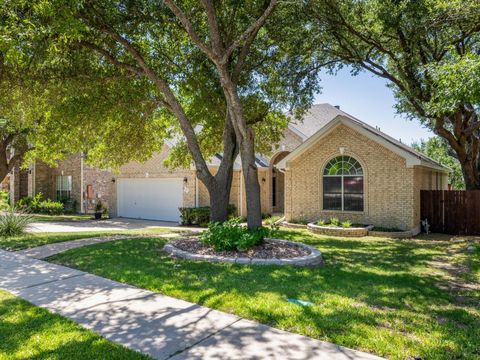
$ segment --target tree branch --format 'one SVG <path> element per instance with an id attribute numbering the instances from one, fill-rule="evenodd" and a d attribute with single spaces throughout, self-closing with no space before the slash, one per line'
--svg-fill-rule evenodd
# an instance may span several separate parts
<path id="1" fill-rule="evenodd" d="M 193 42 L 208 56 L 212 59 L 216 59 L 216 56 L 212 49 L 207 46 L 200 38 L 194 29 L 193 25 L 182 10 L 171 0 L 163 0 L 167 6 L 172 12 L 180 22 L 187 33 Z"/>
<path id="2" fill-rule="evenodd" d="M 207 15 L 207 19 L 212 39 L 213 50 L 218 57 L 224 50 L 223 42 L 221 38 L 216 14 L 215 7 L 212 0 L 202 0 L 202 3 L 206 11 Z"/>
<path id="3" fill-rule="evenodd" d="M 235 40 L 233 44 L 229 46 L 223 55 L 221 61 L 223 64 L 227 62 L 229 58 L 236 49 L 245 43 L 252 42 L 259 30 L 265 23 L 268 18 L 275 8 L 278 3 L 278 0 L 270 0 L 269 4 L 261 16 L 246 29 L 237 40 Z"/>
<path id="4" fill-rule="evenodd" d="M 117 60 L 115 56 L 108 51 L 95 44 L 83 40 L 76 43 L 81 46 L 92 50 L 101 55 L 111 64 L 124 69 L 135 75 L 145 75 L 142 69 L 130 64 Z"/>

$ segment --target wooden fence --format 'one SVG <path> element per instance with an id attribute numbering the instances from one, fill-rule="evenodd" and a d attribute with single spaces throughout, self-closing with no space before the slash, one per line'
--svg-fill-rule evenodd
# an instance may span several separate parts
<path id="1" fill-rule="evenodd" d="M 455 235 L 480 235 L 480 190 L 457 191 L 447 190 L 421 190 L 421 220 L 427 219 L 430 226 L 430 231 Z"/>

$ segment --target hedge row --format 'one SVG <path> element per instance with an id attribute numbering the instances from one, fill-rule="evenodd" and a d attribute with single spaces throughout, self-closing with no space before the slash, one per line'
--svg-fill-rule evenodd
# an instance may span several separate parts
<path id="1" fill-rule="evenodd" d="M 205 206 L 203 207 L 185 207 L 179 208 L 180 212 L 181 222 L 182 225 L 197 225 L 203 227 L 207 226 L 210 222 L 210 206 Z M 228 204 L 228 214 L 229 218 L 234 216 L 236 211 L 236 206 L 233 204 Z"/>

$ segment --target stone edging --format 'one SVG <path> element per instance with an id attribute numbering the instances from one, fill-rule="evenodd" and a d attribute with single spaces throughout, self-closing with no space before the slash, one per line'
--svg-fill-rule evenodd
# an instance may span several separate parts
<path id="1" fill-rule="evenodd" d="M 214 255 L 206 255 L 196 254 L 179 249 L 174 246 L 174 241 L 170 241 L 164 246 L 163 250 L 173 257 L 187 260 L 229 263 L 252 265 L 281 265 L 304 266 L 319 266 L 323 265 L 322 253 L 317 249 L 311 246 L 305 244 L 277 239 L 267 238 L 265 239 L 274 242 L 281 242 L 301 247 L 310 251 L 310 254 L 302 257 L 274 259 L 260 259 L 244 257 L 226 257 Z"/>
<path id="2" fill-rule="evenodd" d="M 347 228 L 327 226 L 323 226 L 317 225 L 313 223 L 308 223 L 307 227 L 309 231 L 318 234 L 326 235 L 335 236 L 360 237 L 367 236 L 370 230 L 374 226 L 360 227 L 355 227 Z"/>

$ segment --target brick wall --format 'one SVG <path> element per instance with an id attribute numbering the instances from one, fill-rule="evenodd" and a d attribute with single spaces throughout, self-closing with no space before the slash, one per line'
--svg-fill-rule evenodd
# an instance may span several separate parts
<path id="1" fill-rule="evenodd" d="M 103 205 L 108 209 L 110 209 L 111 203 L 111 189 L 112 180 L 113 176 L 111 171 L 98 169 L 98 168 L 91 167 L 84 164 L 83 169 L 83 180 L 84 208 L 84 212 L 89 213 L 93 213 L 95 209 L 96 202 L 100 199 Z M 91 185 L 93 190 L 93 199 L 87 199 L 86 194 L 87 186 Z"/>
<path id="2" fill-rule="evenodd" d="M 286 185 L 286 207 L 285 211 L 287 220 L 304 216 L 313 221 L 323 218 L 338 217 L 341 221 L 349 220 L 355 223 L 365 223 L 383 226 L 395 227 L 406 230 L 417 226 L 419 220 L 416 214 L 417 208 L 417 192 L 414 188 L 414 184 L 426 180 L 421 173 L 414 177 L 414 168 L 407 168 L 405 159 L 387 149 L 375 142 L 344 125 L 339 125 L 301 156 L 293 161 L 286 173 L 285 179 Z M 345 147 L 345 155 L 352 156 L 362 164 L 364 175 L 364 212 L 347 212 L 323 211 L 323 170 L 327 162 L 334 157 L 340 155 L 339 147 Z"/>

